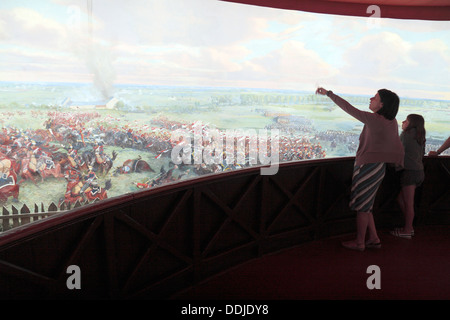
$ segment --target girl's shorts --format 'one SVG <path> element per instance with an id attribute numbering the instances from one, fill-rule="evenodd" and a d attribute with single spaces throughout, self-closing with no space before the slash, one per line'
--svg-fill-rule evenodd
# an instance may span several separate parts
<path id="1" fill-rule="evenodd" d="M 372 212 L 373 206 L 377 191 L 385 175 L 385 171 L 386 167 L 385 163 L 371 163 L 358 166 L 354 166 L 351 191 L 350 208 L 359 212 Z"/>
<path id="2" fill-rule="evenodd" d="M 424 179 L 424 171 L 422 170 L 406 170 L 406 169 L 400 172 L 400 182 L 401 186 L 407 186 L 412 185 L 419 186 L 423 183 Z"/>

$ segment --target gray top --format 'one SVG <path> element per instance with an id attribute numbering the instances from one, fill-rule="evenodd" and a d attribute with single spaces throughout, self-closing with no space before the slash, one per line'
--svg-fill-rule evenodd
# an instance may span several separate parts
<path id="1" fill-rule="evenodd" d="M 422 160 L 425 153 L 425 146 L 419 144 L 415 138 L 416 136 L 416 130 L 417 129 L 413 128 L 407 131 L 403 131 L 400 135 L 400 139 L 404 147 L 405 154 L 404 163 L 404 169 L 409 170 L 424 170 L 423 164 Z"/>

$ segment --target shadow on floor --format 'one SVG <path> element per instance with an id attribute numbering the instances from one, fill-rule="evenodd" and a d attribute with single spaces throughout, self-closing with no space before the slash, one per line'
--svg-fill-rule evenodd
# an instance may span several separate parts
<path id="1" fill-rule="evenodd" d="M 341 242 L 352 238 L 352 234 L 313 242 L 254 260 L 234 268 L 176 296 L 173 300 L 195 299 L 204 300 L 350 300 L 396 300 L 446 300 L 450 299 L 450 226 L 423 226 L 415 230 L 416 235 L 411 240 L 398 238 L 389 234 L 389 230 L 382 230 L 378 233 L 382 241 L 382 249 L 367 249 L 363 252 L 350 250 L 342 247 Z M 369 277 L 374 278 L 373 270 L 368 273 L 368 266 L 378 265 L 380 289 L 368 289 L 367 282 Z"/>

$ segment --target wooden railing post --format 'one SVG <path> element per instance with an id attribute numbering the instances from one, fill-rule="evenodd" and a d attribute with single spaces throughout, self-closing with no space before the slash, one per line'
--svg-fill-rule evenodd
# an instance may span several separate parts
<path id="1" fill-rule="evenodd" d="M 30 211 L 28 207 L 24 204 L 21 210 L 21 214 L 28 214 L 27 216 L 23 217 L 21 217 L 20 222 L 21 225 L 28 224 L 30 221 Z"/>
<path id="2" fill-rule="evenodd" d="M 2 212 L 2 216 L 4 216 L 4 218 L 2 220 L 2 231 L 6 231 L 10 229 L 10 224 L 9 217 L 8 217 L 10 214 L 8 210 L 4 207 L 3 206 Z"/>
<path id="3" fill-rule="evenodd" d="M 13 223 L 13 228 L 15 228 L 19 226 L 20 225 L 19 222 L 19 218 L 17 217 L 18 213 L 17 207 L 16 209 L 13 205 L 12 207 L 12 213 L 13 219 L 12 217 Z"/>

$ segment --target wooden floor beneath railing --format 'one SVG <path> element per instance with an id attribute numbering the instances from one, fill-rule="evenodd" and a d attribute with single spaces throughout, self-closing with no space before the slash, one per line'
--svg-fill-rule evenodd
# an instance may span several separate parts
<path id="1" fill-rule="evenodd" d="M 416 234 L 412 240 L 397 238 L 389 234 L 389 230 L 380 230 L 379 234 L 382 241 L 382 249 L 367 249 L 363 252 L 349 250 L 342 247 L 341 242 L 352 238 L 352 234 L 308 243 L 285 251 L 248 262 L 182 293 L 177 295 L 173 300 L 289 300 L 312 299 L 328 300 L 355 299 L 409 300 L 450 299 L 450 226 L 424 226 L 415 229 Z M 367 278 L 375 276 L 373 272 L 367 273 L 367 268 L 373 264 L 380 268 L 380 289 L 368 289 Z"/>

